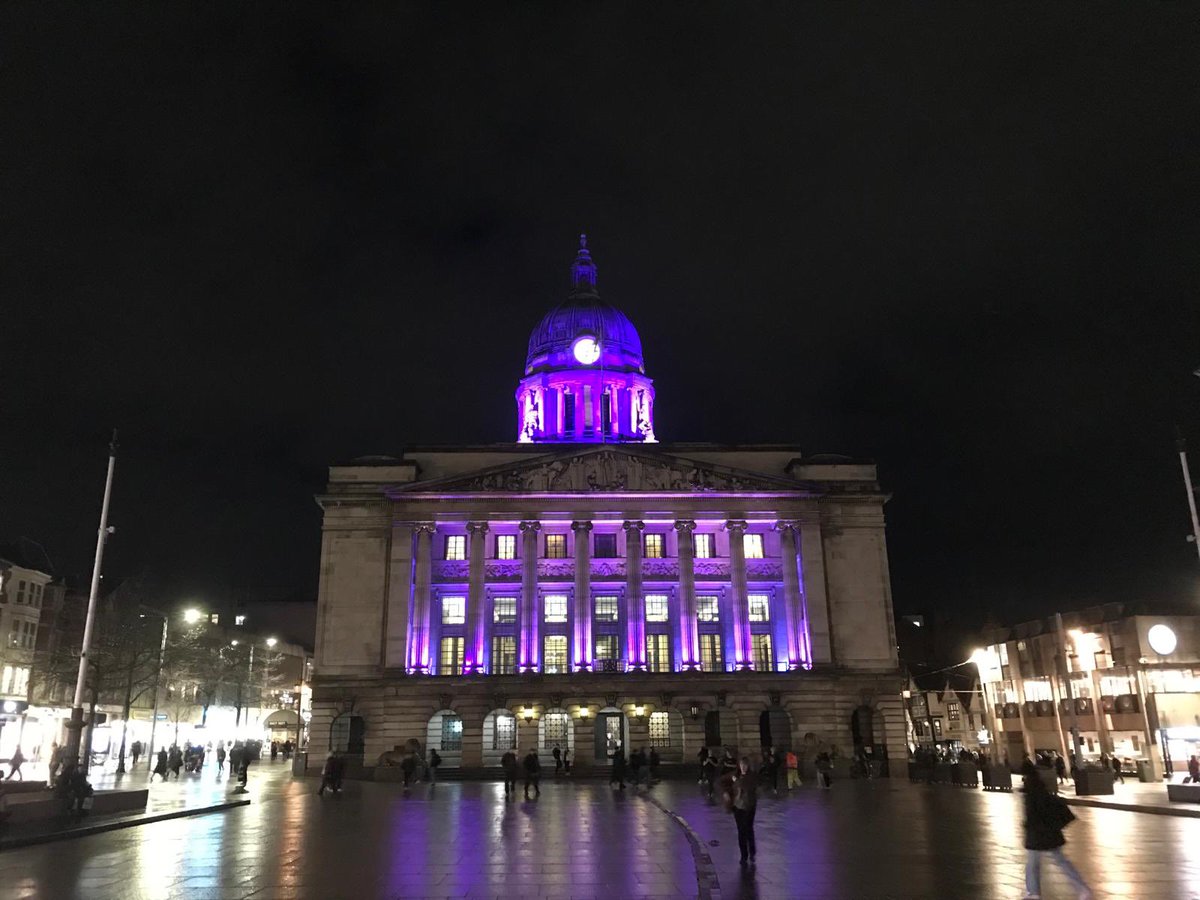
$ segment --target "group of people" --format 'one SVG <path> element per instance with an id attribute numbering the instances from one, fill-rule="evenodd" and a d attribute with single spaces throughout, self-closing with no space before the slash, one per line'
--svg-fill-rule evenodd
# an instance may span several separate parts
<path id="1" fill-rule="evenodd" d="M 273 739 L 270 744 L 270 758 L 272 762 L 276 761 L 281 752 L 285 761 L 291 760 L 295 747 L 294 743 L 289 739 L 285 739 L 282 743 Z"/>
<path id="2" fill-rule="evenodd" d="M 610 786 L 615 785 L 622 791 L 625 787 L 626 776 L 635 788 L 645 783 L 648 787 L 659 780 L 659 769 L 661 761 L 657 749 L 652 747 L 648 752 L 643 748 L 637 748 L 626 758 L 622 749 L 618 746 L 612 754 L 611 765 Z"/>

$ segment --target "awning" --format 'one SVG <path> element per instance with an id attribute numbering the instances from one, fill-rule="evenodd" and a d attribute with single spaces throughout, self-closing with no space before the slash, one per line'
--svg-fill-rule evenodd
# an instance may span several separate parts
<path id="1" fill-rule="evenodd" d="M 273 712 L 268 716 L 264 722 L 264 727 L 268 729 L 276 728 L 283 729 L 296 729 L 299 725 L 299 716 L 294 710 L 281 709 Z"/>

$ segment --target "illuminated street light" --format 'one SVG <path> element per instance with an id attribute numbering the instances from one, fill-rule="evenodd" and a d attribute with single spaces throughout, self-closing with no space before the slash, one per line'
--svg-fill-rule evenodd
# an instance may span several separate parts
<path id="1" fill-rule="evenodd" d="M 266 644 L 269 648 L 273 648 L 277 644 L 277 639 L 273 637 L 266 638 Z"/>
<path id="2" fill-rule="evenodd" d="M 202 618 L 203 614 L 199 609 L 194 608 L 190 608 L 184 611 L 184 619 L 187 624 L 195 624 Z"/>

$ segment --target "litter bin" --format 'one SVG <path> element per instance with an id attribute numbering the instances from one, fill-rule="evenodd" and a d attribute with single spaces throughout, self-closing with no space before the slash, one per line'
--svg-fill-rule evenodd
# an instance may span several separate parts
<path id="1" fill-rule="evenodd" d="M 1153 776 L 1153 769 L 1151 760 L 1147 759 L 1138 759 L 1136 762 L 1136 768 L 1139 782 L 1146 783 L 1152 783 L 1156 780 Z"/>

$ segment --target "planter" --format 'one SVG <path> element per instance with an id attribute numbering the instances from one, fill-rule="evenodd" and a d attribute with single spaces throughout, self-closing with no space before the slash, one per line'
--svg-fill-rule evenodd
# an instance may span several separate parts
<path id="1" fill-rule="evenodd" d="M 1077 796 L 1088 795 L 1110 795 L 1114 793 L 1113 782 L 1113 774 L 1110 770 L 1096 769 L 1082 769 L 1077 772 L 1075 779 L 1076 792 Z"/>
<path id="2" fill-rule="evenodd" d="M 960 762 L 953 765 L 952 783 L 958 786 L 974 787 L 978 787 L 979 783 L 979 772 L 978 768 L 974 763 L 968 762 Z"/>
<path id="3" fill-rule="evenodd" d="M 1007 766 L 995 765 L 990 765 L 983 768 L 982 772 L 983 790 L 1005 791 L 1012 792 L 1012 774 Z"/>

